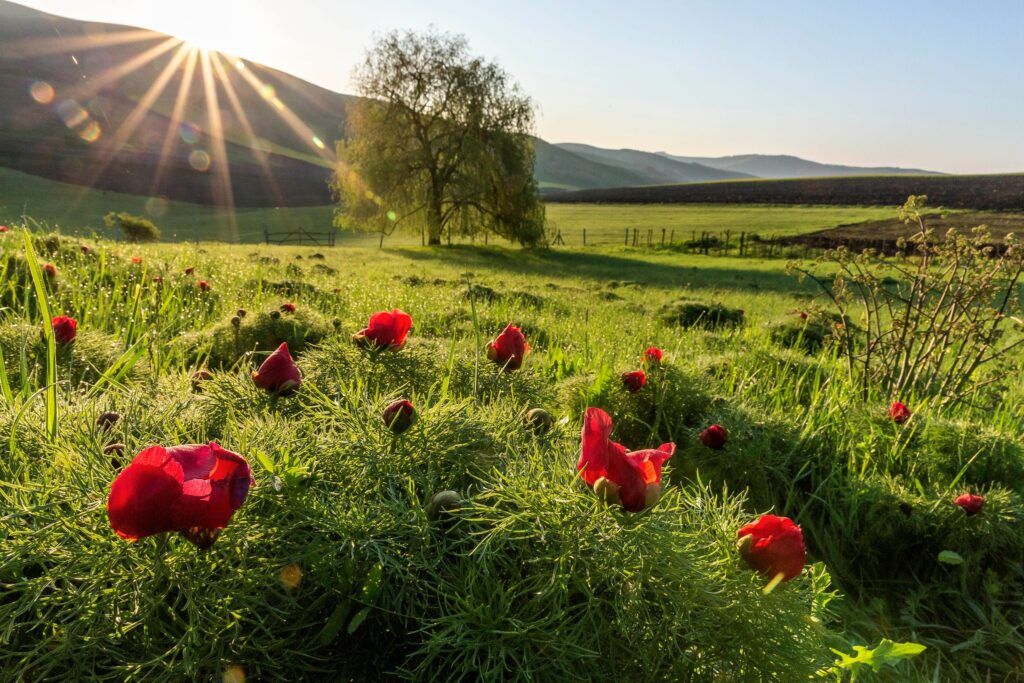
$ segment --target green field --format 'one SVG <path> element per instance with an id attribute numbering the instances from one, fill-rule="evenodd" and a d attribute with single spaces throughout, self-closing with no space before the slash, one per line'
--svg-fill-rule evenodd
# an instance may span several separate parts
<path id="1" fill-rule="evenodd" d="M 984 401 L 943 410 L 906 396 L 914 417 L 898 426 L 886 416 L 892 396 L 855 387 L 831 346 L 804 347 L 796 314 L 827 303 L 777 261 L 599 248 L 524 251 L 478 246 L 320 249 L 207 243 L 135 245 L 37 235 L 33 250 L 58 270 L 54 280 L 36 275 L 51 311 L 78 319 L 77 339 L 48 352 L 39 334 L 41 304 L 22 232 L 0 236 L 0 434 L 0 671 L 11 680 L 149 679 L 376 680 L 398 675 L 417 680 L 850 680 L 836 653 L 889 640 L 925 645 L 924 653 L 894 663 L 880 681 L 1013 680 L 1023 669 L 1024 446 L 1020 439 L 1024 385 L 1018 373 L 997 373 Z M 113 533 L 106 514 L 111 483 L 142 448 L 214 441 L 246 458 L 256 482 L 212 547 L 202 551 L 173 532 L 128 542 Z M 600 501 L 577 475 L 582 416 L 586 407 L 602 407 L 614 420 L 613 440 L 634 451 L 673 441 L 676 452 L 664 465 L 661 499 L 639 513 Z M 770 511 L 801 526 L 808 556 L 800 576 L 778 585 L 742 564 L 736 546 L 737 530 Z M 373 312 L 397 307 L 415 320 L 408 344 L 399 352 L 370 353 L 351 340 Z M 250 373 L 284 340 L 302 368 L 302 384 L 292 395 L 272 396 L 256 386 Z M 483 349 L 509 322 L 520 326 L 533 349 L 518 372 L 501 372 Z M 404 396 L 420 416 L 409 431 L 397 437 L 382 422 L 383 406 Z M 619 374 L 636 369 L 651 344 L 666 352 L 638 393 L 627 393 Z M 680 312 L 695 304 L 724 305 L 734 324 L 685 323 Z M 969 518 L 951 500 L 965 491 L 985 494 L 985 510 Z M 523 415 L 539 406 L 554 417 L 550 432 L 529 429 Z M 722 450 L 706 447 L 699 434 L 714 422 L 729 432 Z M 444 490 L 459 506 L 440 513 L 429 502 Z M 100 413 L 113 410 L 122 416 L 110 430 L 96 426 Z M 213 379 L 193 382 L 200 367 Z"/>
<path id="2" fill-rule="evenodd" d="M 587 230 L 587 245 L 609 245 L 624 244 L 626 230 L 639 229 L 644 241 L 649 230 L 654 230 L 654 241 L 659 243 L 662 229 L 668 230 L 668 240 L 674 231 L 676 242 L 700 237 L 701 233 L 723 234 L 728 231 L 737 239 L 741 232 L 758 234 L 763 237 L 801 234 L 851 223 L 890 218 L 896 213 L 893 207 L 726 205 L 671 205 L 585 204 L 549 203 L 545 209 L 553 231 L 560 231 L 568 246 L 582 246 L 582 229 Z"/>
<path id="3" fill-rule="evenodd" d="M 172 201 L 154 205 L 143 197 L 80 188 L 0 167 L 0 222 L 17 223 L 24 207 L 31 218 L 73 234 L 108 234 L 102 219 L 108 211 L 124 211 L 153 218 L 168 241 L 194 240 L 198 231 L 199 239 L 233 242 L 262 242 L 264 223 L 273 234 L 301 228 L 317 233 L 330 229 L 334 206 L 272 209 L 242 209 L 235 212 L 234 227 L 225 213 L 207 206 Z M 855 222 L 892 218 L 895 209 L 884 207 L 673 205 L 548 204 L 547 213 L 552 230 L 560 232 L 567 246 L 582 246 L 582 232 L 586 228 L 588 245 L 622 245 L 625 229 L 638 228 L 645 237 L 648 229 L 653 230 L 658 243 L 662 229 L 675 232 L 677 242 L 687 240 L 703 231 L 720 234 L 756 233 L 762 236 L 800 234 Z M 375 236 L 341 231 L 338 244 L 369 246 L 378 242 Z M 386 238 L 385 244 L 395 246 L 419 244 L 418 235 L 400 234 Z"/>

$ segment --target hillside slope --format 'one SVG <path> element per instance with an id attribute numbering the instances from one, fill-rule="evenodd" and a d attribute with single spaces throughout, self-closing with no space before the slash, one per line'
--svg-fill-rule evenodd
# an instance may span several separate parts
<path id="1" fill-rule="evenodd" d="M 606 149 L 580 143 L 557 143 L 557 147 L 594 162 L 622 169 L 645 179 L 640 184 L 648 185 L 687 182 L 698 182 L 729 179 L 751 178 L 750 174 L 735 171 L 716 169 L 696 163 L 678 161 L 653 153 L 629 149 Z"/>
<path id="2" fill-rule="evenodd" d="M 769 179 L 782 178 L 855 176 L 874 175 L 922 175 L 939 174 L 932 171 L 894 167 L 861 167 L 821 163 L 790 155 L 772 155 L 752 154 L 717 157 L 682 156 L 659 152 L 658 155 L 675 161 L 699 164 L 713 168 L 727 171 L 745 173 L 756 177 Z"/>
<path id="3" fill-rule="evenodd" d="M 265 66 L 215 53 L 203 53 L 163 34 L 122 26 L 65 19 L 0 0 L 0 163 L 11 168 L 75 184 L 140 195 L 159 195 L 196 202 L 248 206 L 328 204 L 330 197 L 326 181 L 334 162 L 331 148 L 344 118 L 349 96 L 337 94 Z M 223 171 L 225 163 L 230 171 L 230 195 Z M 220 124 L 210 113 L 220 111 Z"/>

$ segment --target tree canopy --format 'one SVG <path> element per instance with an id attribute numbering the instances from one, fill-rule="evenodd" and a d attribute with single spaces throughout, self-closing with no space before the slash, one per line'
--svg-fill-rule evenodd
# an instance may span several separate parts
<path id="1" fill-rule="evenodd" d="M 341 205 L 336 220 L 339 227 L 379 231 L 386 235 L 401 227 L 424 231 L 430 244 L 440 244 L 444 234 L 471 235 L 487 231 L 529 246 L 544 238 L 544 210 L 533 174 L 534 162 L 533 136 L 534 105 L 512 78 L 496 64 L 471 55 L 464 37 L 439 33 L 389 32 L 367 51 L 365 61 L 353 72 L 360 100 L 350 108 L 345 140 L 338 144 L 339 162 L 333 184 Z"/>

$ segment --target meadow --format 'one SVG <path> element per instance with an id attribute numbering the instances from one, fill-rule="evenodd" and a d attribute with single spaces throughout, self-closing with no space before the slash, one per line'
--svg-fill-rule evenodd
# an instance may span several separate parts
<path id="1" fill-rule="evenodd" d="M 59 227 L 65 234 L 117 236 L 103 224 L 103 216 L 112 211 L 150 217 L 161 229 L 164 241 L 221 241 L 235 243 L 256 243 L 264 240 L 263 225 L 274 235 L 300 228 L 319 233 L 331 228 L 335 207 L 329 206 L 236 209 L 232 221 L 227 213 L 214 207 L 177 201 L 161 200 L 70 185 L 0 167 L 0 223 L 20 222 L 22 211 L 45 226 Z M 587 230 L 587 245 L 612 246 L 622 244 L 625 229 L 638 229 L 643 237 L 652 229 L 657 243 L 662 229 L 675 232 L 677 241 L 689 240 L 693 234 L 754 233 L 764 237 L 797 235 L 853 223 L 891 218 L 896 210 L 891 207 L 723 205 L 632 205 L 551 203 L 546 210 L 552 232 L 560 232 L 566 246 L 583 246 L 583 230 Z M 339 231 L 338 242 L 346 246 L 368 246 L 378 244 L 378 235 Z M 385 239 L 386 246 L 413 246 L 421 240 L 408 234 L 396 234 Z"/>
<path id="2" fill-rule="evenodd" d="M 1 237 L 0 394 L 0 671 L 13 680 L 180 679 L 653 680 L 1012 680 L 1024 672 L 1022 379 L 1007 371 L 982 400 L 945 409 L 906 395 L 910 419 L 893 420 L 890 395 L 853 386 L 834 345 L 806 343 L 827 302 L 781 260 L 713 258 L 622 247 L 519 251 L 496 246 L 307 248 L 205 243 L 135 245 L 11 229 Z M 245 457 L 254 482 L 213 545 L 202 550 L 182 536 L 163 532 L 131 542 L 115 534 L 107 517 L 111 483 L 145 447 L 212 442 Z M 657 491 L 632 512 L 594 493 L 577 471 L 585 409 L 603 408 L 615 424 L 610 438 L 633 451 L 675 443 Z M 737 532 L 767 513 L 788 517 L 802 528 L 807 563 L 790 580 L 752 569 Z M 373 313 L 400 308 L 412 317 L 412 331 L 401 350 L 380 351 L 353 343 Z M 260 387 L 252 374 L 283 341 L 297 361 L 302 383 L 279 396 Z M 487 348 L 511 322 L 533 348 L 514 372 L 491 361 Z M 394 400 L 409 399 L 418 418 L 401 433 L 381 415 Z M 49 316 L 77 319 L 73 343 L 46 334 Z M 803 224 L 772 218 L 780 230 L 801 230 L 839 214 L 820 209 Z M 953 502 L 962 493 L 984 494 L 985 509 L 972 515 Z M 621 375 L 643 368 L 648 379 L 635 393 Z M 597 220 L 584 210 L 554 220 Z M 707 432 L 716 423 L 728 437 L 717 443 Z M 659 363 L 643 355 L 653 345 L 664 351 Z M 827 264 L 794 264 L 829 275 Z M 604 206 L 609 221 L 629 218 Z"/>

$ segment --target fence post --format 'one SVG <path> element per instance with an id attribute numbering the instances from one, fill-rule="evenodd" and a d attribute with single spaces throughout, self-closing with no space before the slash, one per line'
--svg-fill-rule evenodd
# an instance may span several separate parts
<path id="1" fill-rule="evenodd" d="M 726 256 L 728 255 L 730 247 L 731 235 L 731 231 L 727 229 L 725 243 L 724 247 Z"/>
<path id="2" fill-rule="evenodd" d="M 625 235 L 624 246 L 628 246 L 629 244 L 629 227 L 625 228 Z"/>
<path id="3" fill-rule="evenodd" d="M 265 240 L 265 244 L 270 245 L 269 232 L 268 227 L 266 221 L 262 222 L 262 227 L 264 235 Z"/>
<path id="4" fill-rule="evenodd" d="M 634 227 L 633 230 L 633 235 L 632 246 L 636 247 L 637 246 L 638 238 L 638 228 Z"/>
<path id="5" fill-rule="evenodd" d="M 675 244 L 674 235 L 675 229 L 674 231 L 674 227 L 671 231 L 669 242 L 670 246 Z"/>
<path id="6" fill-rule="evenodd" d="M 585 226 L 582 230 L 583 246 L 586 246 L 587 242 L 586 235 L 586 229 Z"/>
<path id="7" fill-rule="evenodd" d="M 648 246 L 649 248 L 653 246 L 653 229 L 649 228 L 648 231 Z"/>

